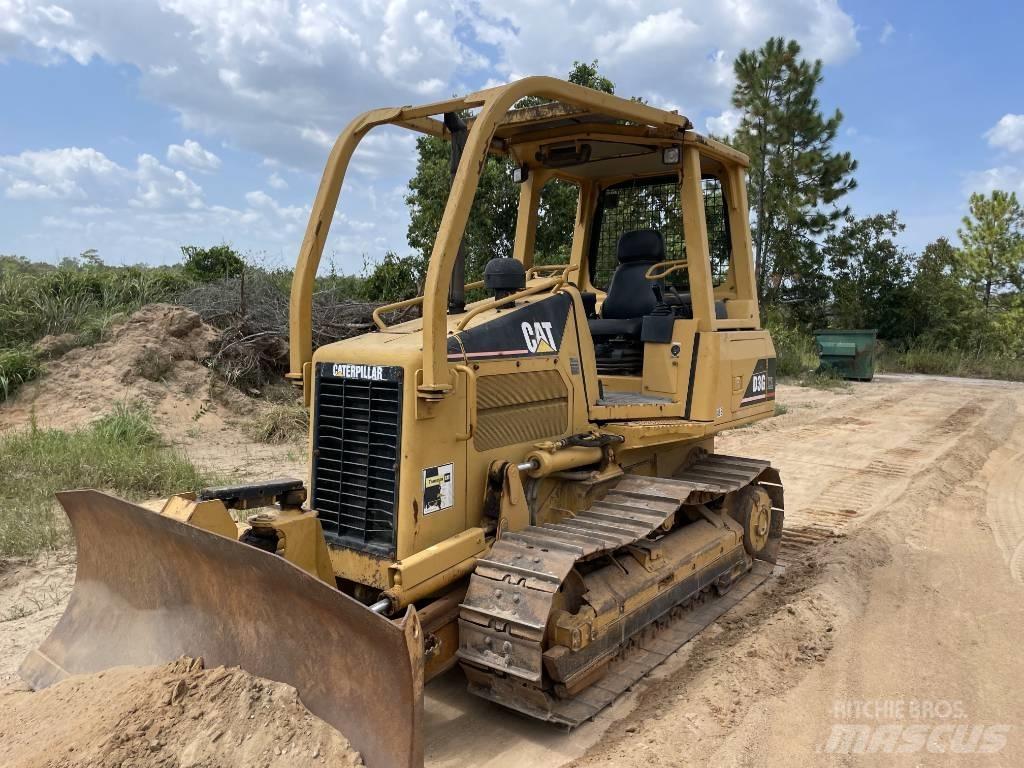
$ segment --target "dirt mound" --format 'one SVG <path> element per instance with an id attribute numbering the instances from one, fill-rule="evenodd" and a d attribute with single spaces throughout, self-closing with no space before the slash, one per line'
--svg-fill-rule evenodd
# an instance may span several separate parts
<path id="1" fill-rule="evenodd" d="M 292 687 L 258 678 L 236 668 L 203 669 L 203 660 L 184 658 L 160 667 L 121 667 L 92 675 L 72 677 L 39 693 L 20 691 L 0 693 L 0 743 L 4 743 L 4 765 L 10 768 L 61 767 L 119 768 L 133 766 L 188 768 L 215 768 L 241 765 L 264 768 L 318 766 L 362 766 L 361 757 L 341 734 L 307 711 Z"/>
<path id="2" fill-rule="evenodd" d="M 204 398 L 203 391 L 209 389 L 210 371 L 200 362 L 212 354 L 218 339 L 218 332 L 201 321 L 199 315 L 183 307 L 165 304 L 153 304 L 142 308 L 112 330 L 109 339 L 92 346 L 71 349 L 47 362 L 45 376 L 21 390 L 13 401 L 0 408 L 0 428 L 25 425 L 33 415 L 41 426 L 67 427 L 83 424 L 109 411 L 119 401 L 139 401 L 153 408 L 170 393 Z M 47 349 L 57 353 L 64 345 L 60 337 L 45 340 Z"/>

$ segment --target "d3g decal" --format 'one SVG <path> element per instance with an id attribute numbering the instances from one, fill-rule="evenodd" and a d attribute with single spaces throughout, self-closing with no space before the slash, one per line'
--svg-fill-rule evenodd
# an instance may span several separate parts
<path id="1" fill-rule="evenodd" d="M 775 399 L 776 358 L 766 358 L 757 360 L 744 395 L 740 402 L 740 406 L 742 407 Z"/>
<path id="2" fill-rule="evenodd" d="M 508 311 L 504 311 L 491 321 L 459 333 L 449 338 L 447 349 L 448 360 L 477 360 L 482 359 L 556 354 L 561 346 L 571 306 L 571 298 L 566 294 L 557 294 Z"/>

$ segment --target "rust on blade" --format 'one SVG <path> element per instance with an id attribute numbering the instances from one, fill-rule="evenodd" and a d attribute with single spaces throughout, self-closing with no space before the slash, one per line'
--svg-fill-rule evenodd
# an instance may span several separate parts
<path id="1" fill-rule="evenodd" d="M 160 664 L 184 655 L 202 656 L 208 665 L 240 666 L 254 674 L 294 686 L 306 708 L 341 731 L 372 767 L 422 767 L 423 671 L 422 630 L 412 607 L 401 622 L 391 622 L 279 557 L 168 518 L 99 491 L 85 490 L 57 494 L 73 526 L 78 555 L 76 583 L 67 610 L 50 636 L 23 663 L 18 673 L 35 689 L 44 688 L 69 675 L 96 672 L 113 666 Z"/>

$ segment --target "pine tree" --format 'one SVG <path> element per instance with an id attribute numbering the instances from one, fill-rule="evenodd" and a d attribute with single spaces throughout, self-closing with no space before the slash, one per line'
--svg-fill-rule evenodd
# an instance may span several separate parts
<path id="1" fill-rule="evenodd" d="M 957 231 L 963 245 L 959 267 L 968 281 L 978 290 L 986 310 L 990 309 L 994 296 L 1008 288 L 1024 289 L 1024 214 L 1015 194 L 996 190 L 989 195 L 975 193 L 970 196 L 969 215 L 963 218 L 963 227 Z"/>
<path id="2" fill-rule="evenodd" d="M 856 185 L 852 175 L 857 165 L 849 153 L 834 152 L 832 146 L 843 117 L 837 109 L 830 118 L 823 115 L 815 92 L 822 79 L 820 60 L 809 62 L 801 58 L 799 44 L 779 38 L 771 38 L 757 51 L 741 51 L 734 63 L 736 82 L 731 102 L 744 113 L 732 143 L 750 156 L 749 193 L 754 220 L 753 243 L 759 294 L 764 305 L 772 305 L 784 296 L 799 299 L 799 277 L 815 270 L 816 238 L 833 227 L 836 221 L 848 215 L 849 209 L 835 203 Z"/>

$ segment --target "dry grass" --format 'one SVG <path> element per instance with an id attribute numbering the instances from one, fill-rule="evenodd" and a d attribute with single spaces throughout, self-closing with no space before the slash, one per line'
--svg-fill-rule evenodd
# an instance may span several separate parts
<path id="1" fill-rule="evenodd" d="M 309 426 L 309 418 L 307 409 L 299 402 L 274 403 L 251 420 L 246 427 L 247 434 L 253 439 L 261 443 L 279 444 L 298 441 L 307 437 Z"/>

